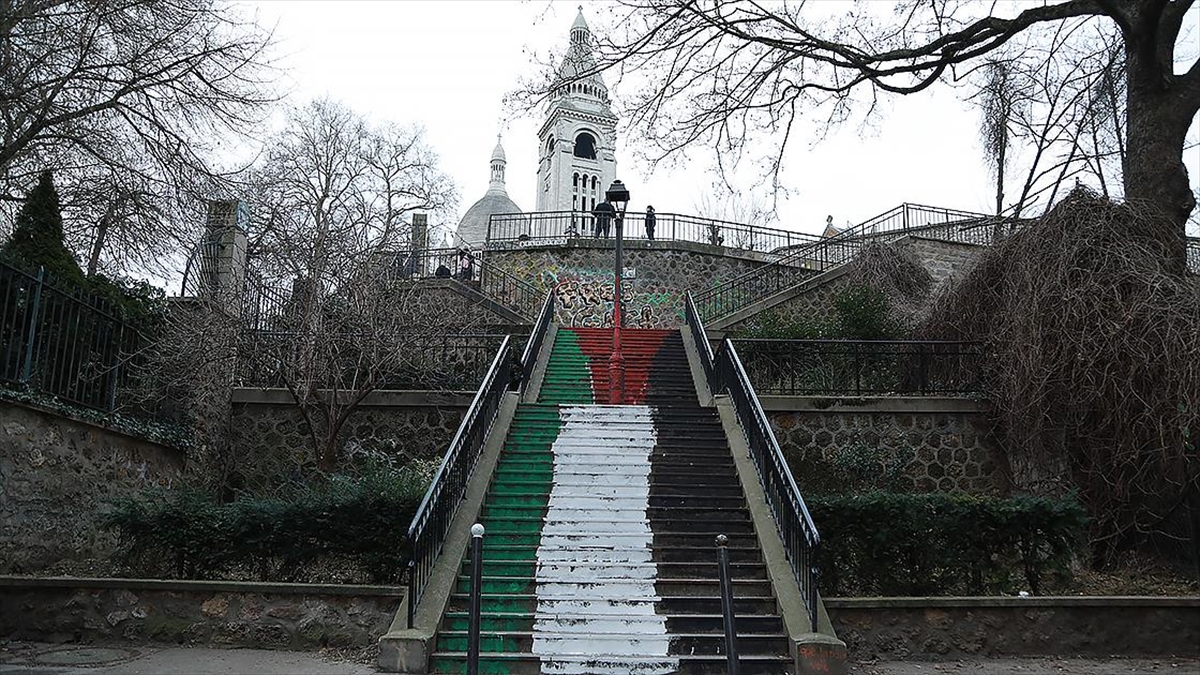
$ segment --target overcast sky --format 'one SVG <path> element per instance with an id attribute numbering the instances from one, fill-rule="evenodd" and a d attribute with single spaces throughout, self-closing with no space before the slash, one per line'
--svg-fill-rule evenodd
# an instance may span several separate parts
<path id="1" fill-rule="evenodd" d="M 459 216 L 487 190 L 488 162 L 498 132 L 503 132 L 509 195 L 524 211 L 534 208 L 538 115 L 503 124 L 502 99 L 532 67 L 530 54 L 564 50 L 579 1 L 507 0 L 378 1 L 266 0 L 244 3 L 264 26 L 275 28 L 279 58 L 296 103 L 327 94 L 374 120 L 421 124 L 448 173 L 460 187 Z M 778 227 L 807 232 L 819 231 L 829 213 L 837 224 L 857 223 L 906 201 L 973 211 L 991 211 L 995 192 L 979 154 L 978 116 L 945 87 L 894 101 L 874 130 L 846 127 L 817 144 L 807 132 L 790 146 L 783 181 L 793 193 L 780 205 Z M 621 141 L 617 147 L 618 175 L 632 191 L 631 210 L 652 203 L 658 211 L 692 213 L 711 180 L 700 161 L 689 163 L 687 168 L 648 175 Z M 1200 184 L 1200 161 L 1194 151 L 1187 158 L 1192 185 Z M 599 12 L 584 1 L 584 13 L 596 30 Z"/>

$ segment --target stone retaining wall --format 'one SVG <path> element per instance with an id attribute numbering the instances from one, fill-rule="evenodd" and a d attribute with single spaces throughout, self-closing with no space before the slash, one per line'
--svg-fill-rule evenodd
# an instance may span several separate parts
<path id="1" fill-rule="evenodd" d="M 379 391 L 368 396 L 351 415 L 344 428 L 340 440 L 343 457 L 363 451 L 391 454 L 399 459 L 440 457 L 449 445 L 473 396 L 467 392 L 419 392 Z M 252 488 L 291 475 L 307 475 L 309 466 L 315 463 L 306 424 L 286 390 L 234 389 L 233 396 L 231 471 L 237 480 Z"/>
<path id="2" fill-rule="evenodd" d="M 677 327 L 683 324 L 683 293 L 690 288 L 694 292 L 719 284 L 763 264 L 768 259 L 761 253 L 694 243 L 625 241 L 624 268 L 634 274 L 623 282 L 626 325 L 634 327 Z M 550 246 L 515 246 L 485 252 L 486 259 L 539 288 L 555 288 L 557 298 L 556 321 L 562 326 L 603 326 L 611 323 L 613 288 L 614 245 L 612 241 L 581 238 Z"/>
<path id="3" fill-rule="evenodd" d="M 183 474 L 185 458 L 183 452 L 50 411 L 0 400 L 0 573 L 39 571 L 63 559 L 109 557 L 117 546 L 116 536 L 100 526 L 101 517 L 111 510 L 109 500 L 157 487 L 170 487 Z"/>
<path id="4" fill-rule="evenodd" d="M 889 462 L 897 461 L 903 464 L 903 475 L 897 488 L 926 492 L 950 492 L 977 494 L 999 494 L 1006 488 L 1006 463 L 991 430 L 985 402 L 948 398 L 849 397 L 836 399 L 811 397 L 763 396 L 762 402 L 781 447 L 793 467 L 808 467 L 795 473 L 799 486 L 803 491 L 808 483 L 826 481 L 840 457 L 860 446 L 874 450 L 881 467 Z"/>
<path id="5" fill-rule="evenodd" d="M 839 637 L 845 642 L 852 659 L 952 659 L 976 656 L 1107 656 L 1138 657 L 1194 656 L 1200 654 L 1200 597 L 1043 597 L 1009 598 L 827 598 L 824 602 Z"/>
<path id="6" fill-rule="evenodd" d="M 0 638 L 56 642 L 131 641 L 283 649 L 311 649 L 323 647 L 364 647 L 372 645 L 387 631 L 404 594 L 401 589 L 387 587 L 146 580 L 0 577 Z"/>

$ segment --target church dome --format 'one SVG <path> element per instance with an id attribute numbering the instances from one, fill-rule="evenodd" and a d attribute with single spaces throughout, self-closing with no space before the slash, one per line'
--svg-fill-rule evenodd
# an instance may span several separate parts
<path id="1" fill-rule="evenodd" d="M 496 214 L 505 214 L 522 213 L 521 209 L 513 202 L 505 192 L 494 192 L 490 190 L 470 207 L 460 222 L 457 231 L 459 238 L 472 247 L 482 247 L 486 241 L 490 216 Z"/>
<path id="2" fill-rule="evenodd" d="M 481 247 L 486 243 L 490 216 L 497 214 L 513 214 L 522 212 L 506 193 L 504 174 L 506 162 L 505 154 L 499 136 L 490 160 L 490 179 L 489 188 L 485 195 L 471 206 L 461 220 L 457 229 L 459 239 L 472 247 Z"/>

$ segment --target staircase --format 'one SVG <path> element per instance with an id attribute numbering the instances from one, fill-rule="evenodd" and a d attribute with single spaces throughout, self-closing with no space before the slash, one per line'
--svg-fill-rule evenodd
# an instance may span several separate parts
<path id="1" fill-rule="evenodd" d="M 713 409 L 699 406 L 679 331 L 623 329 L 627 405 L 607 405 L 611 329 L 559 329 L 537 403 L 520 405 L 509 431 L 479 520 L 485 525 L 480 673 L 722 673 L 726 672 L 715 535 L 728 534 L 743 673 L 789 673 L 788 641 L 720 421 Z M 431 657 L 432 673 L 466 673 L 469 561 L 464 560 Z"/>

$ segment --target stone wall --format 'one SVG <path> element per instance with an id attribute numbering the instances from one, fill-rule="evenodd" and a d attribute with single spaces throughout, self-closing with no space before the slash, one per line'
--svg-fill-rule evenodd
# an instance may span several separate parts
<path id="1" fill-rule="evenodd" d="M 1004 492 L 1007 484 L 1004 460 L 988 423 L 987 407 L 979 402 L 959 399 L 913 398 L 830 398 L 765 396 L 762 401 L 780 445 L 792 466 L 807 468 L 795 472 L 800 489 L 828 482 L 842 459 L 864 447 L 876 452 L 880 468 L 893 462 L 902 467 L 896 488 L 926 492 L 943 492 L 993 495 Z"/>
<path id="2" fill-rule="evenodd" d="M 364 647 L 372 645 L 388 630 L 404 591 L 385 587 L 144 580 L 0 577 L 0 638 L 46 642 L 147 642 L 285 649 L 311 649 L 323 647 Z"/>
<path id="3" fill-rule="evenodd" d="M 782 323 L 820 322 L 831 318 L 834 312 L 834 299 L 839 292 L 856 281 L 844 268 L 839 267 L 812 278 L 787 297 L 759 313 L 728 323 L 717 322 L 716 326 L 723 332 L 738 333 L 757 325 L 763 313 L 770 312 Z M 893 244 L 907 250 L 930 274 L 933 280 L 927 297 L 931 299 L 937 296 L 942 286 L 966 273 L 986 247 L 917 237 L 906 237 Z"/>
<path id="4" fill-rule="evenodd" d="M 1137 657 L 1195 656 L 1200 653 L 1200 598 L 1087 597 L 1000 598 L 826 598 L 825 604 L 839 638 L 845 642 L 852 659 L 952 659 L 975 656 L 1050 656 Z"/>
<path id="5" fill-rule="evenodd" d="M 445 452 L 474 394 L 461 392 L 397 392 L 379 391 L 368 396 L 350 416 L 340 436 L 340 444 L 343 457 L 363 452 L 384 452 L 402 459 L 439 457 Z M 234 394 L 231 442 L 231 476 L 234 482 L 250 487 L 266 487 L 280 479 L 309 475 L 315 462 L 305 422 L 286 390 L 235 389 Z"/>
<path id="6" fill-rule="evenodd" d="M 634 275 L 622 281 L 627 325 L 638 327 L 677 327 L 683 324 L 683 295 L 686 290 L 701 290 L 721 283 L 763 264 L 768 259 L 760 253 L 693 243 L 625 241 L 624 269 Z M 514 247 L 486 252 L 486 259 L 539 288 L 555 288 L 558 302 L 556 319 L 562 326 L 602 326 L 611 323 L 614 253 L 612 241 L 582 238 L 553 246 Z"/>
<path id="7" fill-rule="evenodd" d="M 108 557 L 117 547 L 114 535 L 100 527 L 100 518 L 111 510 L 108 499 L 136 494 L 153 487 L 169 487 L 183 474 L 185 458 L 182 452 L 49 411 L 0 400 L 0 572 L 36 572 L 64 559 Z"/>

